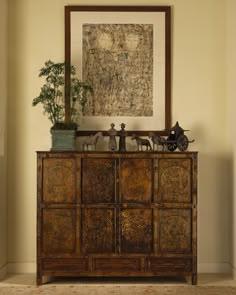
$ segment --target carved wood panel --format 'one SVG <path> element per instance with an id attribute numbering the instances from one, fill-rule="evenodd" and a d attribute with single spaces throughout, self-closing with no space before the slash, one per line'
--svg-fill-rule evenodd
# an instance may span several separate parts
<path id="1" fill-rule="evenodd" d="M 153 218 L 152 209 L 121 209 L 120 216 L 121 238 L 121 253 L 153 253 Z"/>
<path id="2" fill-rule="evenodd" d="M 120 176 L 121 198 L 123 202 L 145 202 L 143 203 L 151 202 L 152 198 L 152 190 L 153 168 L 153 161 L 150 159 L 120 159 Z"/>
<path id="3" fill-rule="evenodd" d="M 43 252 L 49 255 L 56 255 L 63 256 L 63 254 L 74 254 L 76 246 L 76 213 L 75 209 L 43 209 Z"/>
<path id="4" fill-rule="evenodd" d="M 159 230 L 159 252 L 174 252 L 178 253 L 187 252 L 191 252 L 191 229 L 192 225 L 191 214 L 192 214 L 191 209 L 159 209 L 159 220 L 158 224 Z"/>
<path id="5" fill-rule="evenodd" d="M 190 272 L 192 268 L 192 262 L 191 258 L 155 258 L 152 257 L 147 259 L 147 265 L 149 270 L 156 272 L 168 273 L 185 272 Z"/>
<path id="6" fill-rule="evenodd" d="M 121 272 L 126 271 L 124 272 L 133 271 L 140 271 L 141 269 L 141 267 L 140 258 L 117 258 L 113 257 L 115 258 L 95 258 L 94 261 L 94 270 L 97 271 Z"/>
<path id="7" fill-rule="evenodd" d="M 159 169 L 158 173 L 159 177 L 159 191 L 158 193 L 159 197 L 159 201 L 164 202 L 191 202 L 191 159 L 159 159 Z"/>
<path id="8" fill-rule="evenodd" d="M 57 259 L 59 258 L 52 258 L 50 259 L 44 259 L 43 264 L 43 269 L 46 271 L 50 271 L 54 273 L 69 272 L 78 272 L 88 271 L 88 259 L 80 258 L 75 258 L 71 259 L 65 258 Z"/>
<path id="9" fill-rule="evenodd" d="M 109 203 L 114 202 L 115 198 L 115 161 L 112 159 L 84 159 L 82 163 L 82 202 L 87 203 Z"/>
<path id="10" fill-rule="evenodd" d="M 115 250 L 115 236 L 114 223 L 115 225 L 114 216 L 114 209 L 96 208 L 83 208 L 82 211 L 82 237 L 83 253 L 113 253 Z"/>
<path id="11" fill-rule="evenodd" d="M 75 202 L 76 187 L 75 172 L 75 159 L 59 159 L 53 158 L 55 159 L 44 159 L 43 164 L 43 200 L 48 203 L 70 203 Z"/>

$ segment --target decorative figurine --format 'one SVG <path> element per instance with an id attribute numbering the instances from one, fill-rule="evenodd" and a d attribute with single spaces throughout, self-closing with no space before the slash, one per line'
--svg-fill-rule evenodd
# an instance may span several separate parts
<path id="1" fill-rule="evenodd" d="M 119 151 L 121 152 L 125 152 L 126 150 L 126 137 L 127 133 L 125 129 L 125 126 L 127 126 L 123 123 L 121 123 L 121 130 L 119 132 Z"/>
<path id="2" fill-rule="evenodd" d="M 178 120 L 175 125 L 176 126 L 174 126 L 168 130 L 169 134 L 169 135 L 166 139 L 157 135 L 156 135 L 152 132 L 149 133 L 149 138 L 151 138 L 153 142 L 153 149 L 154 149 L 156 145 L 158 150 L 158 145 L 162 145 L 162 149 L 163 151 L 165 146 L 166 146 L 168 150 L 172 152 L 176 150 L 177 148 L 182 152 L 186 151 L 188 147 L 189 143 L 191 143 L 195 141 L 193 140 L 189 141 L 187 136 L 183 133 L 186 131 L 190 131 L 189 130 L 185 130 L 181 128 L 178 122 Z"/>
<path id="3" fill-rule="evenodd" d="M 170 151 L 174 151 L 177 147 L 179 150 L 179 151 L 183 152 L 187 150 L 189 143 L 195 142 L 193 141 L 195 140 L 189 141 L 187 136 L 183 133 L 186 131 L 190 131 L 189 130 L 185 130 L 179 126 L 178 120 L 175 125 L 170 130 L 169 128 L 169 133 L 170 133 L 166 141 L 168 150 Z"/>
<path id="4" fill-rule="evenodd" d="M 153 151 L 156 151 L 154 150 L 158 151 L 158 147 L 159 145 L 162 146 L 162 151 L 164 151 L 165 147 L 165 138 L 161 137 L 162 136 L 157 135 L 153 132 L 150 132 L 149 134 L 149 138 L 152 140 L 153 144 Z"/>
<path id="5" fill-rule="evenodd" d="M 149 150 L 151 151 L 152 149 L 151 145 L 148 139 L 144 139 L 139 137 L 134 134 L 133 134 L 131 138 L 131 140 L 136 140 L 137 145 L 137 149 L 138 151 L 142 151 L 143 150 L 142 147 L 144 146 L 146 147 L 146 151 Z"/>
<path id="6" fill-rule="evenodd" d="M 111 128 L 108 130 L 109 138 L 109 149 L 113 151 L 117 150 L 117 144 L 116 140 L 117 130 L 113 127 L 115 127 L 115 124 L 113 123 L 110 124 Z"/>
<path id="7" fill-rule="evenodd" d="M 98 132 L 94 135 L 91 135 L 85 138 L 83 142 L 83 148 L 84 152 L 85 150 L 89 151 L 89 145 L 91 148 L 90 150 L 96 150 L 96 145 L 99 138 L 103 138 L 103 134 L 102 132 Z"/>

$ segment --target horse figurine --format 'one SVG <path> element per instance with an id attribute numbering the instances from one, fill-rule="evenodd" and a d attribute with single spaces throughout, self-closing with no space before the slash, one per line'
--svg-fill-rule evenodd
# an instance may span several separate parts
<path id="1" fill-rule="evenodd" d="M 158 135 L 155 135 L 154 132 L 150 132 L 149 134 L 149 138 L 152 140 L 153 144 L 153 149 L 155 152 L 155 146 L 157 151 L 158 150 L 158 146 L 161 145 L 162 147 L 162 151 L 164 150 L 165 146 L 165 139 L 162 137 Z"/>
<path id="2" fill-rule="evenodd" d="M 142 151 L 143 150 L 142 147 L 145 146 L 147 151 L 148 150 L 150 149 L 151 151 L 152 149 L 151 145 L 148 139 L 144 139 L 139 137 L 134 134 L 133 136 L 132 134 L 131 140 L 136 140 L 137 145 L 137 149 L 138 151 Z"/>
<path id="3" fill-rule="evenodd" d="M 85 150 L 89 151 L 89 146 L 91 147 L 90 150 L 96 150 L 96 145 L 99 138 L 103 138 L 103 134 L 102 132 L 98 132 L 94 135 L 91 135 L 85 138 L 83 142 L 83 148 L 84 152 Z"/>

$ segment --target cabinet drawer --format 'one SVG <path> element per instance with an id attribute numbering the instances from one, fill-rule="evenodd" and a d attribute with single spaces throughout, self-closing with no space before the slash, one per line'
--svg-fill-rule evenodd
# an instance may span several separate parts
<path id="1" fill-rule="evenodd" d="M 140 271 L 141 266 L 140 259 L 136 258 L 95 258 L 94 261 L 94 271 L 106 271 L 117 272 L 136 271 Z"/>
<path id="2" fill-rule="evenodd" d="M 190 272 L 192 269 L 192 260 L 189 258 L 151 258 L 147 260 L 147 266 L 149 271 L 158 272 L 168 273 L 185 272 Z"/>
<path id="3" fill-rule="evenodd" d="M 87 259 L 45 259 L 43 262 L 43 269 L 44 271 L 57 272 L 71 272 L 88 271 L 88 263 Z"/>

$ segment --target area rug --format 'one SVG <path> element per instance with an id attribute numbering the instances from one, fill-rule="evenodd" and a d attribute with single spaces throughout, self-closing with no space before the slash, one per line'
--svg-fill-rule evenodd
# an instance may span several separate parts
<path id="1" fill-rule="evenodd" d="M 45 295 L 71 295 L 75 294 L 84 295 L 140 295 L 144 294 L 149 295 L 232 295 L 236 294 L 236 287 L 228 286 L 173 286 L 131 286 L 114 285 L 114 286 L 109 285 L 109 286 L 104 285 L 94 286 L 72 285 L 44 285 L 39 287 L 33 286 L 4 286 L 0 287 L 0 295 L 32 295 L 36 294 Z"/>

